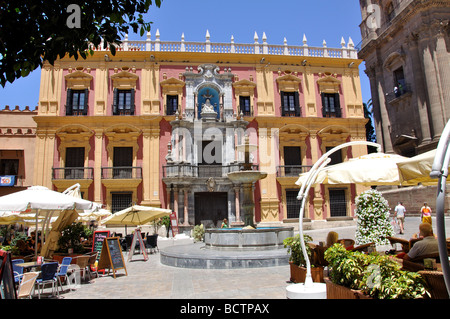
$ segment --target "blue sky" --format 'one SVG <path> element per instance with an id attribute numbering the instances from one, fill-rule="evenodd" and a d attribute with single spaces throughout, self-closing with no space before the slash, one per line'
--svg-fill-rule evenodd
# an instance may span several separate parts
<path id="1" fill-rule="evenodd" d="M 205 41 L 206 30 L 209 30 L 211 42 L 229 43 L 233 34 L 235 43 L 253 43 L 255 31 L 261 44 L 263 32 L 267 35 L 267 43 L 282 45 L 285 37 L 289 45 L 302 45 L 303 33 L 307 38 L 309 46 L 321 46 L 324 39 L 328 47 L 339 48 L 342 36 L 347 44 L 350 36 L 356 46 L 361 40 L 359 25 L 361 21 L 361 15 L 358 1 L 316 0 L 311 1 L 299 0 L 280 0 L 276 1 L 262 0 L 229 0 L 225 1 L 211 0 L 164 0 L 160 8 L 152 7 L 146 17 L 153 22 L 151 33 L 151 38 L 155 41 L 155 33 L 158 28 L 163 41 L 180 41 L 182 32 L 185 36 L 185 41 Z M 0 110 L 8 104 L 11 108 L 18 104 L 21 110 L 27 105 L 33 108 L 38 104 L 39 94 L 40 68 L 25 78 L 17 79 L 13 84 L 7 83 L 4 89 L 0 85 Z M 370 90 L 369 81 L 364 72 L 365 66 L 362 62 L 360 69 L 363 102 L 367 102 L 370 98 Z M 129 34 L 129 40 L 140 39 L 138 35 Z"/>

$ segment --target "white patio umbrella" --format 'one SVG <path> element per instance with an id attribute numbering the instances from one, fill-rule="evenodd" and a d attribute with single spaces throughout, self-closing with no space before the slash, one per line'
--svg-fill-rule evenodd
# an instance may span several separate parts
<path id="1" fill-rule="evenodd" d="M 399 171 L 396 163 L 406 160 L 408 158 L 394 154 L 388 154 L 377 152 L 350 159 L 348 161 L 333 165 L 327 166 L 320 170 L 313 185 L 318 184 L 359 184 L 367 186 L 378 185 L 400 185 Z M 301 173 L 296 183 L 298 185 L 303 185 L 307 180 L 309 173 Z"/>
<path id="2" fill-rule="evenodd" d="M 400 180 L 403 185 L 417 185 L 419 182 L 423 185 L 437 185 L 439 179 L 430 177 L 432 166 L 436 156 L 436 149 L 418 155 L 411 158 L 408 158 L 403 161 L 397 163 L 399 174 Z"/>
<path id="3" fill-rule="evenodd" d="M 0 211 L 17 211 L 25 214 L 34 213 L 36 220 L 36 231 L 38 227 L 38 221 L 40 216 L 48 217 L 50 213 L 54 213 L 59 214 L 67 212 L 71 213 L 75 210 L 80 210 L 91 209 L 94 204 L 90 201 L 53 191 L 43 186 L 32 186 L 25 190 L 0 197 Z"/>
<path id="4" fill-rule="evenodd" d="M 109 210 L 103 209 L 98 209 L 100 210 L 90 211 L 86 211 L 83 213 L 79 213 L 78 221 L 84 222 L 88 222 L 92 220 L 99 220 L 100 218 L 107 217 L 111 216 L 112 214 Z"/>
<path id="5" fill-rule="evenodd" d="M 172 210 L 154 207 L 137 205 L 132 206 L 117 212 L 108 217 L 101 221 L 102 224 L 119 225 L 137 226 L 146 224 L 158 218 L 170 215 Z"/>

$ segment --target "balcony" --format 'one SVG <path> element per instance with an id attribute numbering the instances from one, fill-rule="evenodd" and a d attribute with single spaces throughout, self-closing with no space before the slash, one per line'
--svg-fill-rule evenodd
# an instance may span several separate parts
<path id="1" fill-rule="evenodd" d="M 401 86 L 398 88 L 393 90 L 392 92 L 386 93 L 386 102 L 390 104 L 396 104 L 408 97 L 412 94 L 411 88 L 409 84 L 404 84 L 406 85 Z"/>
<path id="2" fill-rule="evenodd" d="M 93 167 L 66 167 L 64 168 L 52 168 L 52 181 L 55 186 L 59 189 L 64 189 L 70 187 L 76 183 L 80 184 L 82 188 L 87 188 L 92 183 L 93 179 Z"/>
<path id="3" fill-rule="evenodd" d="M 232 172 L 239 171 L 241 168 L 242 164 L 232 164 L 223 166 L 221 165 L 202 165 L 180 164 L 173 165 L 163 166 L 163 178 L 184 177 L 202 178 L 217 177 L 227 177 L 227 174 Z M 257 165 L 252 165 L 252 170 L 256 170 L 260 167 Z"/>
<path id="4" fill-rule="evenodd" d="M 277 166 L 277 177 L 297 177 L 300 175 L 299 174 L 308 172 L 311 168 L 313 166 L 299 165 L 286 165 L 282 166 Z"/>
<path id="5" fill-rule="evenodd" d="M 101 173 L 102 179 L 142 179 L 142 167 L 127 167 L 123 166 L 125 167 L 102 167 L 101 169 Z"/>
<path id="6" fill-rule="evenodd" d="M 106 187 L 110 189 L 124 189 L 137 187 L 142 181 L 142 167 L 132 167 L 124 166 L 118 167 L 102 167 L 101 172 L 102 184 Z"/>

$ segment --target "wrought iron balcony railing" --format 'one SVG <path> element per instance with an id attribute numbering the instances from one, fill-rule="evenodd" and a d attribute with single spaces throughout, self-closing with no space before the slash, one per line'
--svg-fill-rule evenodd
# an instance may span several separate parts
<path id="1" fill-rule="evenodd" d="M 242 168 L 242 164 L 232 164 L 223 166 L 221 165 L 203 165 L 181 164 L 171 165 L 163 166 L 163 177 L 194 177 L 198 178 L 221 177 L 227 177 L 227 173 L 238 171 Z M 252 165 L 252 170 L 257 170 L 259 166 L 257 165 Z"/>
<path id="2" fill-rule="evenodd" d="M 67 167 L 63 168 L 52 168 L 52 177 L 54 180 L 69 179 L 93 179 L 93 168 L 91 167 Z"/>
<path id="3" fill-rule="evenodd" d="M 101 173 L 102 179 L 142 179 L 142 167 L 134 167 L 123 166 L 119 167 L 102 167 L 101 169 Z"/>
<path id="4" fill-rule="evenodd" d="M 300 175 L 299 174 L 308 172 L 311 168 L 313 166 L 299 165 L 286 165 L 282 166 L 277 166 L 277 177 L 297 177 Z"/>

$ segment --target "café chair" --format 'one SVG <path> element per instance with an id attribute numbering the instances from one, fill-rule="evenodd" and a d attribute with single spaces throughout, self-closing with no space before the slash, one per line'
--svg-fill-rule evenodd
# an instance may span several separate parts
<path id="1" fill-rule="evenodd" d="M 424 279 L 426 283 L 428 289 L 427 289 L 431 296 L 431 299 L 449 299 L 449 295 L 444 281 L 443 272 L 439 271 L 427 271 L 423 270 L 418 272 Z"/>
<path id="2" fill-rule="evenodd" d="M 371 242 L 372 243 L 369 243 L 357 246 L 351 249 L 351 251 L 358 251 L 368 253 L 369 251 L 369 247 L 374 246 L 375 246 L 375 243 Z"/>
<path id="3" fill-rule="evenodd" d="M 33 293 L 36 280 L 39 274 L 38 272 L 28 272 L 23 275 L 22 280 L 19 286 L 18 293 L 17 295 L 18 299 L 22 299 L 27 298 L 31 299 L 32 297 L 32 293 Z"/>
<path id="4" fill-rule="evenodd" d="M 50 263 L 46 263 L 42 264 L 41 269 L 41 278 L 36 279 L 36 283 L 38 287 L 38 296 L 40 300 L 40 292 L 39 288 L 43 289 L 46 284 L 51 284 L 52 286 L 52 295 L 54 295 L 55 284 L 56 286 L 56 291 L 59 298 L 59 293 L 57 287 L 57 278 L 56 274 L 58 269 L 58 262 L 48 262 Z"/>
<path id="5" fill-rule="evenodd" d="M 356 242 L 352 239 L 338 239 L 338 243 L 341 243 L 345 248 L 349 250 L 353 248 L 355 243 Z"/>
<path id="6" fill-rule="evenodd" d="M 394 245 L 398 243 L 402 246 L 402 250 L 404 253 L 408 253 L 410 249 L 410 243 L 408 240 L 401 238 L 393 237 L 389 236 L 385 238 L 387 238 L 392 246 L 394 247 Z"/>
<path id="7" fill-rule="evenodd" d="M 75 262 L 75 264 L 78 266 L 75 271 L 79 273 L 81 276 L 81 273 L 84 281 L 87 273 L 86 268 L 88 265 L 89 260 L 90 256 L 88 255 L 83 255 L 75 257 L 74 256 Z"/>
<path id="8" fill-rule="evenodd" d="M 151 250 L 155 251 L 157 250 L 159 251 L 157 244 L 158 234 L 153 234 L 155 235 L 150 235 L 146 237 L 145 248 Z"/>
<path id="9" fill-rule="evenodd" d="M 14 280 L 16 284 L 19 284 L 22 278 L 23 274 L 23 267 L 16 265 L 19 264 L 24 263 L 24 259 L 14 259 L 13 261 L 12 259 L 12 264 L 14 276 Z"/>
<path id="10" fill-rule="evenodd" d="M 69 269 L 72 259 L 72 257 L 64 257 L 61 264 L 60 263 L 58 271 L 56 274 L 57 280 L 62 292 L 63 290 L 62 285 L 61 278 L 62 276 L 65 280 L 70 289 L 72 290 L 70 280 L 68 275 Z"/>

